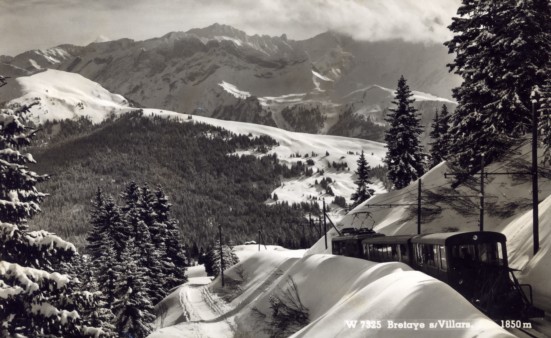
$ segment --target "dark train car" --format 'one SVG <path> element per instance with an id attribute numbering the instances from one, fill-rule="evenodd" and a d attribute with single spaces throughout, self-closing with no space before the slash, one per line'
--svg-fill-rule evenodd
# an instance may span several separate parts
<path id="1" fill-rule="evenodd" d="M 384 237 L 384 234 L 379 234 L 371 230 L 363 229 L 346 228 L 341 230 L 342 235 L 337 237 L 333 237 L 332 242 L 332 254 L 338 255 L 357 258 L 365 258 L 363 254 L 362 246 L 362 242 L 364 239 L 376 237 Z"/>
<path id="2" fill-rule="evenodd" d="M 532 306 L 531 294 L 530 299 L 523 293 L 523 287 L 531 287 L 527 285 L 520 285 L 508 266 L 506 246 L 506 238 L 503 234 L 495 232 L 461 232 L 459 233 L 441 233 L 421 235 L 391 236 L 348 236 L 337 237 L 333 239 L 334 249 L 333 253 L 366 259 L 377 262 L 399 261 L 436 278 L 450 285 L 485 313 L 494 318 L 542 317 L 544 312 Z M 362 243 L 358 250 L 358 241 Z"/>
<path id="3" fill-rule="evenodd" d="M 465 232 L 463 233 L 440 233 L 417 236 L 411 239 L 411 243 L 414 254 L 414 262 L 415 268 L 445 282 L 466 296 L 474 296 L 475 290 L 483 286 L 482 278 L 489 280 L 495 280 L 503 274 L 508 278 L 508 268 L 506 245 L 506 238 L 503 234 L 495 232 Z"/>
<path id="4" fill-rule="evenodd" d="M 411 265 L 413 255 L 411 251 L 410 240 L 415 236 L 409 235 L 402 236 L 394 236 L 376 237 L 368 238 L 362 241 L 363 258 L 376 262 L 380 262 L 399 261 L 409 265 Z"/>

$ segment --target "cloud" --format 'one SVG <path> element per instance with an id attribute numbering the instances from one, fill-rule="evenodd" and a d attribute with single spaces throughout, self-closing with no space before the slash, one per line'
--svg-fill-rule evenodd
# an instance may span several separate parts
<path id="1" fill-rule="evenodd" d="M 161 0 L 157 1 L 147 0 L 0 0 L 0 54 L 12 54 L 35 48 L 45 48 L 64 43 L 85 44 L 94 41 L 97 36 L 103 35 L 115 38 L 127 37 L 139 40 L 163 35 L 171 31 L 183 31 L 193 28 L 204 27 L 216 22 L 231 25 L 250 34 L 286 35 L 293 39 L 305 39 L 328 30 L 345 33 L 362 40 L 379 40 L 399 38 L 409 41 L 431 41 L 440 43 L 450 38 L 450 33 L 446 27 L 455 13 L 460 0 L 251 0 Z"/>
<path id="2" fill-rule="evenodd" d="M 315 32 L 333 30 L 348 34 L 358 39 L 367 40 L 383 40 L 393 38 L 399 38 L 410 41 L 425 41 L 442 42 L 450 37 L 447 27 L 459 4 L 457 0 L 426 0 L 422 1 L 408 0 L 375 0 L 363 1 L 345 0 L 337 1 L 317 0 L 307 1 L 277 0 L 257 0 L 254 13 L 243 8 L 242 20 L 243 24 L 251 28 L 256 27 L 263 27 L 270 31 L 278 27 L 287 27 L 291 30 L 288 34 L 304 38 L 310 36 Z"/>

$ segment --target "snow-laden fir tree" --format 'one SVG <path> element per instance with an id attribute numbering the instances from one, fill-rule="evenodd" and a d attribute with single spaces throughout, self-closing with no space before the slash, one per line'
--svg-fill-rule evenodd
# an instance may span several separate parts
<path id="1" fill-rule="evenodd" d="M 94 276 L 93 280 L 98 284 L 98 290 L 100 290 L 102 294 L 101 298 L 109 309 L 112 307 L 116 298 L 115 293 L 115 287 L 118 276 L 117 266 L 118 266 L 122 253 L 117 253 L 115 249 L 115 244 L 112 237 L 107 232 L 102 234 L 103 246 L 103 250 L 97 258 L 93 260 L 93 265 L 91 266 L 91 270 Z"/>
<path id="2" fill-rule="evenodd" d="M 134 181 L 130 181 L 126 186 L 123 192 L 120 196 L 124 203 L 122 210 L 123 214 L 127 214 L 131 210 L 137 208 L 139 201 L 141 193 L 139 186 Z"/>
<path id="3" fill-rule="evenodd" d="M 365 159 L 365 155 L 363 149 L 357 163 L 357 169 L 355 173 L 357 177 L 355 183 L 357 187 L 351 198 L 354 205 L 357 205 L 372 197 L 375 191 L 369 185 L 374 184 L 370 179 L 370 174 L 371 168 Z"/>
<path id="4" fill-rule="evenodd" d="M 420 121 L 417 111 L 412 105 L 415 101 L 405 79 L 402 75 L 398 82 L 395 98 L 392 102 L 395 106 L 388 111 L 390 111 L 385 120 L 389 123 L 390 127 L 385 136 L 385 140 L 387 144 L 387 152 L 384 161 L 388 169 L 388 178 L 393 184 L 395 189 L 402 189 L 424 174 L 424 164 L 425 156 L 419 140 L 419 136 L 422 132 Z"/>
<path id="5" fill-rule="evenodd" d="M 464 78 L 460 87 L 454 89 L 453 95 L 458 105 L 452 117 L 450 131 L 452 139 L 450 143 L 450 152 L 456 156 L 456 161 L 461 167 L 477 170 L 480 163 L 480 156 L 483 152 L 487 163 L 498 159 L 519 136 L 530 130 L 531 116 L 530 93 L 535 86 L 542 86 L 549 75 L 549 50 L 551 50 L 551 26 L 550 5 L 548 0 L 519 0 L 483 1 L 463 0 L 453 21 L 449 28 L 456 35 L 446 43 L 450 53 L 455 53 L 455 60 L 449 66 L 450 70 Z"/>
<path id="6" fill-rule="evenodd" d="M 217 241 L 213 248 L 207 255 L 205 263 L 205 269 L 208 275 L 217 277 L 222 270 L 226 270 L 239 262 L 239 259 L 235 253 L 233 247 L 226 245 L 222 245 L 222 253 L 220 250 L 220 243 L 221 242 Z M 220 259 L 222 254 L 222 260 Z M 223 264 L 223 266 L 220 265 Z"/>
<path id="7" fill-rule="evenodd" d="M 160 228 L 165 230 L 164 237 L 166 253 L 164 268 L 164 274 L 166 278 L 165 289 L 168 290 L 187 281 L 185 274 L 188 263 L 185 251 L 180 239 L 181 235 L 176 221 L 170 218 L 170 208 L 171 206 L 166 196 L 162 190 L 158 188 L 155 193 L 155 201 L 153 205 L 153 208 L 156 214 L 156 221 L 165 226 Z"/>
<path id="8" fill-rule="evenodd" d="M 149 335 L 152 330 L 152 324 L 155 318 L 153 313 L 154 308 L 148 294 L 147 281 L 147 269 L 139 264 L 139 252 L 132 239 L 130 239 L 121 255 L 121 258 L 116 268 L 118 278 L 115 288 L 115 294 L 116 300 L 113 305 L 113 310 L 115 317 L 115 327 L 120 337 L 144 338 Z"/>
<path id="9" fill-rule="evenodd" d="M 103 243 L 103 234 L 107 232 L 110 226 L 110 224 L 105 217 L 105 211 L 104 207 L 105 201 L 102 190 L 98 187 L 92 203 L 92 209 L 90 217 L 90 223 L 92 227 L 87 236 L 87 244 L 86 249 L 88 253 L 93 259 L 97 259 L 103 251 L 102 245 Z"/>
<path id="10" fill-rule="evenodd" d="M 103 337 L 115 337 L 114 317 L 111 308 L 114 298 L 114 292 L 115 282 L 109 284 L 100 286 L 98 282 L 108 279 L 116 280 L 117 276 L 109 271 L 98 271 L 92 263 L 89 254 L 82 256 L 78 256 L 74 265 L 76 273 L 81 281 L 82 285 L 86 285 L 87 289 L 92 291 L 88 293 L 88 297 L 94 301 L 95 307 L 85 308 L 79 311 L 79 314 L 83 314 L 86 319 L 88 325 L 94 327 L 100 327 L 104 333 Z M 111 257 L 110 260 L 115 262 L 116 258 L 112 250 L 104 253 L 104 257 Z M 110 301 L 108 296 L 112 296 Z"/>
<path id="11" fill-rule="evenodd" d="M 114 243 L 113 249 L 117 257 L 120 255 L 128 239 L 131 235 L 130 229 L 126 225 L 120 210 L 111 196 L 105 198 L 99 188 L 93 201 L 93 206 L 91 218 L 91 222 L 92 228 L 88 234 L 86 250 L 90 255 L 93 261 L 97 260 L 103 255 L 106 250 L 106 243 L 104 239 L 107 235 Z"/>
<path id="12" fill-rule="evenodd" d="M 164 275 L 161 260 L 164 258 L 154 245 L 151 238 L 149 230 L 145 222 L 140 220 L 137 224 L 136 228 L 137 230 L 134 237 L 136 248 L 140 256 L 136 263 L 146 268 L 145 269 L 145 277 L 146 285 L 150 298 L 153 303 L 156 303 L 162 300 L 166 294 L 163 288 L 164 280 Z"/>
<path id="13" fill-rule="evenodd" d="M 430 136 L 432 140 L 429 144 L 431 146 L 430 157 L 431 157 L 430 168 L 433 168 L 448 157 L 449 127 L 449 122 L 450 116 L 446 105 L 443 105 L 440 114 L 440 116 L 436 110 L 435 116 L 431 125 L 431 129 Z"/>
<path id="14" fill-rule="evenodd" d="M 4 337 L 41 337 L 45 336 L 64 337 L 73 337 L 102 336 L 101 328 L 86 327 L 87 319 L 81 310 L 95 306 L 92 294 L 82 290 L 78 279 L 55 271 L 63 266 L 66 270 L 69 262 L 77 255 L 74 245 L 46 231 L 29 231 L 27 221 L 40 210 L 39 205 L 46 195 L 36 190 L 36 184 L 45 180 L 47 176 L 38 174 L 28 169 L 27 165 L 34 162 L 33 156 L 19 151 L 29 145 L 36 131 L 26 127 L 24 114 L 28 112 L 30 106 L 24 106 L 15 110 L 5 109 L 0 112 L 0 335 Z"/>

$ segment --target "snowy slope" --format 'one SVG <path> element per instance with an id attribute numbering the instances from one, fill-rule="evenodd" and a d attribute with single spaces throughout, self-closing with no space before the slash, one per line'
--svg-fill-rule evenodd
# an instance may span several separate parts
<path id="1" fill-rule="evenodd" d="M 35 122 L 43 122 L 47 120 L 53 120 L 72 119 L 82 117 L 88 117 L 95 123 L 102 122 L 110 113 L 117 114 L 129 111 L 128 102 L 121 95 L 113 94 L 96 83 L 76 74 L 50 69 L 30 76 L 20 77 L 9 83 L 10 88 L 5 91 L 0 91 L 0 102 L 8 101 L 8 106 L 28 104 L 35 102 L 40 102 L 37 106 L 31 107 L 31 113 Z"/>
<path id="2" fill-rule="evenodd" d="M 490 173 L 485 183 L 485 202 L 484 229 L 488 231 L 496 231 L 504 233 L 507 237 L 508 258 L 510 266 L 521 271 L 516 274 L 521 283 L 530 283 L 534 290 L 534 303 L 548 313 L 551 309 L 551 294 L 549 286 L 551 271 L 549 264 L 551 257 L 551 184 L 549 178 L 549 168 L 542 167 L 541 171 L 545 176 L 540 179 L 539 184 L 540 199 L 539 210 L 540 250 L 536 256 L 533 256 L 532 235 L 531 183 L 530 176 L 491 175 L 491 173 L 512 172 L 529 172 L 530 146 L 527 142 L 522 147 L 515 149 L 501 162 L 493 163 L 485 168 L 485 172 Z M 453 171 L 443 162 L 422 177 L 422 233 L 449 231 L 477 231 L 479 216 L 479 183 L 463 184 L 455 189 L 450 188 L 451 180 L 444 177 L 444 173 L 449 173 Z M 343 218 L 339 226 L 346 227 L 374 227 L 375 231 L 389 235 L 414 234 L 417 230 L 416 205 L 388 207 L 388 204 L 415 204 L 417 200 L 417 182 L 413 182 L 410 186 L 401 190 L 377 195 L 356 208 Z M 324 240 L 320 239 L 306 254 L 330 253 L 330 249 L 325 249 Z M 544 321 L 539 330 L 551 335 L 551 323 Z M 332 228 L 328 233 L 329 240 L 337 234 Z M 369 216 L 357 212 L 371 212 Z M 378 207 L 374 204 L 386 204 Z"/>
<path id="3" fill-rule="evenodd" d="M 178 313 L 189 316 L 191 320 L 178 322 L 160 329 L 152 334 L 150 338 L 195 336 L 214 337 L 269 337 L 270 323 L 273 319 L 270 299 L 284 295 L 294 282 L 301 302 L 308 310 L 308 324 L 295 333 L 293 337 L 451 337 L 514 337 L 482 314 L 447 285 L 399 263 L 376 264 L 366 261 L 330 255 L 317 255 L 302 257 L 302 252 L 269 249 L 245 256 L 239 264 L 229 269 L 225 274 L 226 283 L 231 283 L 223 289 L 219 278 L 207 286 L 200 286 L 197 280 L 192 280 L 162 302 L 167 304 L 172 302 L 168 310 L 170 319 L 176 317 Z M 418 327 L 405 329 L 389 328 L 389 320 L 396 324 L 409 323 Z M 362 320 L 381 325 L 380 329 L 362 328 Z M 256 246 L 241 247 L 237 251 L 256 249 Z M 451 325 L 469 326 L 461 328 L 450 328 Z M 436 328 L 428 328 L 431 322 Z"/>
<path id="4" fill-rule="evenodd" d="M 478 180 L 460 185 L 454 189 L 450 187 L 453 179 L 445 177 L 445 173 L 453 172 L 444 161 L 422 177 L 422 233 L 449 231 L 453 229 L 464 231 L 474 231 L 478 230 L 479 214 L 479 185 Z M 491 173 L 512 172 L 529 172 L 530 144 L 525 144 L 520 148 L 515 150 L 502 162 L 496 162 L 486 167 L 484 171 L 490 175 L 485 181 L 485 230 L 496 231 L 503 231 L 513 222 L 518 222 L 523 214 L 531 211 L 531 181 L 529 175 L 519 176 L 498 175 L 492 176 Z M 377 195 L 352 211 L 342 222 L 341 226 L 374 226 L 374 230 L 388 235 L 411 234 L 417 232 L 417 180 L 404 189 Z M 547 179 L 541 179 L 539 187 L 541 200 L 551 195 L 551 182 Z M 526 261 L 522 262 L 514 257 L 516 251 L 511 251 L 513 264 L 520 268 Z M 354 215 L 358 212 L 370 212 L 372 217 L 364 221 L 364 216 Z M 513 248 L 525 240 L 514 240 L 509 246 Z M 387 204 L 415 204 L 410 206 L 401 205 L 389 208 Z M 316 246 L 312 252 L 319 252 Z M 384 204 L 384 206 L 378 206 L 374 204 Z M 543 223 L 540 227 L 547 227 Z"/>
<path id="5" fill-rule="evenodd" d="M 382 143 L 344 137 L 290 132 L 282 129 L 254 124 L 220 120 L 195 115 L 189 120 L 188 115 L 155 109 L 146 109 L 144 114 L 177 118 L 184 122 L 199 122 L 221 127 L 238 134 L 267 135 L 275 139 L 280 144 L 271 150 L 269 154 L 275 153 L 282 162 L 290 165 L 301 160 L 304 164 L 308 158 L 314 160 L 313 176 L 287 180 L 273 192 L 278 195 L 280 201 L 296 202 L 317 200 L 320 204 L 323 197 L 329 205 L 335 198 L 329 195 L 315 183 L 323 178 L 330 178 L 334 181 L 330 186 L 335 195 L 345 197 L 348 201 L 354 190 L 354 174 L 359 153 L 364 150 L 370 166 L 380 165 L 386 151 Z M 30 76 L 20 77 L 10 82 L 0 92 L 0 102 L 8 102 L 8 105 L 18 105 L 39 102 L 37 106 L 31 107 L 31 118 L 38 123 L 48 120 L 73 119 L 81 117 L 88 117 L 95 123 L 99 123 L 109 116 L 125 113 L 133 110 L 122 96 L 111 93 L 96 83 L 89 80 L 78 74 L 54 70 L 48 70 Z M 220 87 L 236 96 L 249 95 L 227 82 L 221 82 Z M 338 171 L 328 166 L 333 163 L 346 163 L 350 170 Z M 326 171 L 323 176 L 316 172 L 321 170 Z M 382 187 L 378 185 L 377 190 L 382 191 Z M 273 101 L 278 98 L 268 98 Z M 265 154 L 254 154 L 260 156 Z"/>
<path id="6" fill-rule="evenodd" d="M 527 212 L 517 219 L 507 225 L 503 232 L 507 236 L 509 243 L 508 249 L 512 265 L 523 268 L 519 278 L 525 283 L 531 284 L 534 288 L 534 300 L 537 306 L 545 309 L 547 313 L 551 313 L 551 289 L 548 282 L 551 278 L 551 243 L 551 196 L 549 196 L 543 201 L 539 205 L 540 251 L 533 257 L 532 238 L 532 211 Z"/>
<path id="7" fill-rule="evenodd" d="M 221 127 L 237 134 L 267 135 L 275 139 L 280 144 L 269 151 L 268 154 L 276 153 L 280 162 L 290 165 L 294 162 L 302 161 L 304 164 L 308 158 L 314 160 L 313 170 L 315 174 L 310 177 L 302 177 L 285 180 L 273 193 L 277 194 L 279 201 L 297 202 L 306 201 L 316 201 L 321 204 L 324 197 L 328 205 L 333 202 L 334 196 L 328 195 L 319 185 L 314 184 L 324 178 L 331 178 L 333 182 L 329 185 L 336 196 L 344 196 L 348 202 L 355 189 L 354 183 L 355 177 L 354 173 L 357 167 L 357 161 L 362 150 L 364 150 L 367 162 L 373 167 L 381 165 L 386 151 L 385 144 L 372 141 L 336 136 L 300 133 L 292 132 L 273 127 L 233 121 L 227 121 L 194 115 L 190 121 L 186 115 L 152 109 L 145 109 L 144 113 L 148 115 L 169 116 L 180 119 L 184 122 L 199 122 Z M 328 166 L 334 162 L 339 163 L 346 162 L 349 170 L 337 170 Z M 342 217 L 342 211 L 334 205 L 332 214 L 335 221 Z M 381 183 L 373 187 L 379 192 L 385 191 Z M 259 153 L 251 153 L 258 156 L 266 155 Z M 242 152 L 239 154 L 252 154 L 249 152 Z M 323 176 L 319 171 L 324 170 Z M 301 157 L 296 157 L 297 152 Z"/>

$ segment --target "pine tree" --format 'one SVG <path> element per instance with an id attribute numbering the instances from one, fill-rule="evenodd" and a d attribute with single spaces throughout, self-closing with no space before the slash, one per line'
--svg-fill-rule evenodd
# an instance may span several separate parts
<path id="1" fill-rule="evenodd" d="M 357 205 L 363 202 L 369 198 L 375 193 L 374 189 L 370 188 L 369 185 L 374 183 L 370 179 L 370 173 L 371 169 L 365 158 L 363 149 L 357 163 L 357 169 L 355 173 L 357 176 L 357 180 L 354 182 L 357 186 L 356 192 L 352 196 L 351 198 L 355 205 Z"/>
<path id="2" fill-rule="evenodd" d="M 549 51 L 551 47 L 550 6 L 548 0 L 525 0 L 481 1 L 463 0 L 449 29 L 456 34 L 447 44 L 450 53 L 456 53 L 455 61 L 449 65 L 450 70 L 464 78 L 460 87 L 454 89 L 453 96 L 459 103 L 452 117 L 450 150 L 456 157 L 455 161 L 464 168 L 471 167 L 476 171 L 479 166 L 481 153 L 485 153 L 485 158 L 488 163 L 497 159 L 507 150 L 515 139 L 529 130 L 530 120 L 530 94 L 533 87 L 543 85 L 549 71 Z"/>
<path id="3" fill-rule="evenodd" d="M 78 256 L 75 265 L 75 274 L 78 275 L 82 285 L 86 285 L 90 292 L 86 293 L 87 299 L 95 305 L 79 310 L 79 314 L 85 318 L 86 325 L 99 328 L 103 334 L 102 337 L 115 337 L 115 328 L 113 324 L 114 318 L 113 314 L 111 310 L 112 301 L 107 302 L 106 292 L 114 293 L 114 282 L 109 286 L 103 285 L 103 291 L 98 282 L 104 277 L 113 278 L 113 273 L 102 274 L 105 271 L 98 271 L 91 261 L 89 256 Z M 112 261 L 116 261 L 113 252 L 105 252 L 105 256 L 110 255 Z"/>
<path id="4" fill-rule="evenodd" d="M 149 273 L 152 285 L 150 292 L 151 299 L 156 303 L 162 300 L 169 288 L 163 287 L 169 282 L 167 281 L 168 275 L 166 273 L 173 265 L 171 261 L 167 256 L 166 241 L 167 231 L 166 226 L 163 222 L 158 222 L 158 216 L 154 207 L 157 202 L 156 197 L 146 184 L 141 189 L 141 195 L 138 203 L 141 213 L 141 219 L 146 226 L 150 236 L 149 243 L 143 243 L 148 248 L 144 250 L 150 256 L 147 258 Z"/>
<path id="5" fill-rule="evenodd" d="M 430 135 L 432 142 L 430 143 L 431 149 L 431 160 L 430 167 L 432 168 L 437 165 L 441 162 L 445 160 L 448 156 L 447 152 L 449 139 L 449 119 L 450 117 L 446 105 L 443 105 L 440 115 L 438 115 L 438 111 L 436 111 L 434 120 L 431 126 L 432 129 Z"/>
<path id="6" fill-rule="evenodd" d="M 128 214 L 129 211 L 137 208 L 140 198 L 141 192 L 138 185 L 134 181 L 130 181 L 126 186 L 124 191 L 121 195 L 124 205 L 122 209 L 123 214 Z"/>
<path id="7" fill-rule="evenodd" d="M 398 82 L 398 84 L 395 98 L 392 102 L 395 106 L 387 116 L 386 120 L 390 125 L 390 129 L 386 132 L 385 139 L 388 149 L 384 161 L 388 169 L 388 177 L 396 189 L 401 189 L 407 186 L 412 181 L 423 175 L 424 171 L 424 154 L 419 140 L 419 136 L 422 132 L 417 111 L 412 105 L 415 101 L 404 77 L 402 75 Z"/>
<path id="8" fill-rule="evenodd" d="M 136 249 L 140 256 L 137 263 L 145 268 L 144 280 L 146 281 L 146 288 L 152 302 L 156 303 L 164 299 L 165 293 L 163 289 L 164 275 L 161 263 L 161 256 L 158 250 L 154 247 L 149 230 L 145 222 L 140 220 L 136 227 L 137 230 L 134 237 Z"/>
<path id="9" fill-rule="evenodd" d="M 156 221 L 164 225 L 165 226 L 164 245 L 166 249 L 164 272 L 166 279 L 165 288 L 168 290 L 187 281 L 185 274 L 188 263 L 185 250 L 184 249 L 180 239 L 180 233 L 177 222 L 170 218 L 170 204 L 166 196 L 162 190 L 159 187 L 155 193 L 156 199 L 153 208 L 157 216 Z"/>
<path id="10" fill-rule="evenodd" d="M 102 331 L 86 326 L 86 319 L 77 311 L 95 306 L 94 301 L 82 290 L 78 279 L 55 271 L 62 268 L 67 271 L 71 269 L 70 262 L 77 254 L 75 246 L 46 231 L 28 231 L 27 220 L 40 211 L 39 204 L 46 195 L 36 190 L 36 184 L 45 180 L 47 176 L 28 170 L 27 164 L 35 162 L 32 155 L 19 152 L 22 148 L 29 145 L 36 131 L 26 127 L 24 115 L 32 105 L 22 107 L 14 111 L 7 109 L 0 111 L 0 313 L 0 335 L 4 337 L 21 336 L 34 337 L 45 336 L 86 337 L 96 333 L 100 335 Z"/>
<path id="11" fill-rule="evenodd" d="M 94 208 L 92 212 L 91 222 L 92 228 L 89 233 L 87 239 L 87 244 L 86 248 L 92 259 L 94 261 L 100 258 L 106 250 L 105 243 L 105 236 L 109 237 L 114 243 L 113 251 L 119 257 L 124 247 L 126 242 L 131 234 L 122 217 L 120 209 L 115 203 L 112 197 L 104 197 L 99 189 L 93 202 Z"/>
<path id="12" fill-rule="evenodd" d="M 92 208 L 90 220 L 90 224 L 93 226 L 89 233 L 87 239 L 87 246 L 86 248 L 89 254 L 95 259 L 97 259 L 102 251 L 101 245 L 102 241 L 102 235 L 106 230 L 109 225 L 104 218 L 105 212 L 104 206 L 105 202 L 102 190 L 98 187 L 97 191 L 92 202 Z"/>
<path id="13" fill-rule="evenodd" d="M 132 239 L 127 244 L 121 256 L 117 270 L 118 278 L 115 289 L 116 300 L 113 306 L 113 311 L 115 315 L 115 325 L 120 337 L 144 338 L 152 331 L 152 323 L 155 318 L 153 313 L 154 309 L 149 297 L 147 290 L 147 284 L 146 269 L 137 262 L 139 257 L 139 252 Z"/>
<path id="14" fill-rule="evenodd" d="M 95 265 L 91 269 L 95 275 L 93 279 L 98 285 L 98 289 L 102 294 L 102 299 L 106 304 L 106 305 L 110 310 L 116 299 L 115 290 L 116 282 L 118 277 L 116 268 L 122 253 L 117 254 L 114 241 L 108 232 L 102 234 L 102 239 L 104 244 L 102 254 L 94 260 Z"/>

